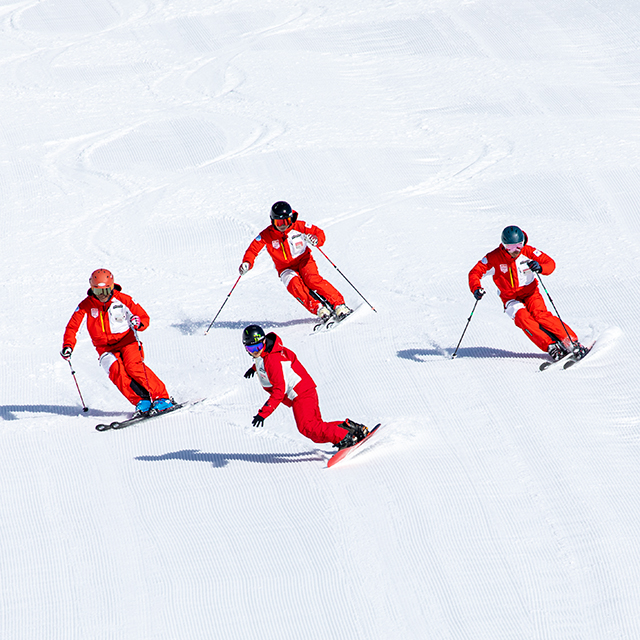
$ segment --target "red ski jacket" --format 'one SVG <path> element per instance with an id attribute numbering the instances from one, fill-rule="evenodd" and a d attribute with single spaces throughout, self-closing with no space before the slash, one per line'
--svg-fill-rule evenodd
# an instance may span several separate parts
<path id="1" fill-rule="evenodd" d="M 316 387 L 315 383 L 298 359 L 295 353 L 284 346 L 279 336 L 274 333 L 268 333 L 265 340 L 266 346 L 261 357 L 257 358 L 254 364 L 254 368 L 264 389 L 269 393 L 270 397 L 257 414 L 264 418 L 270 416 L 281 403 L 291 407 L 295 399 L 301 394 Z"/>
<path id="2" fill-rule="evenodd" d="M 552 258 L 535 248 L 525 244 L 520 255 L 515 260 L 501 245 L 489 253 L 473 267 L 469 274 L 469 287 L 472 292 L 481 287 L 481 279 L 486 275 L 492 275 L 504 305 L 510 300 L 525 298 L 537 290 L 538 282 L 534 272 L 528 267 L 527 262 L 533 260 L 537 261 L 541 266 L 543 275 L 550 275 L 555 269 L 555 263 Z"/>
<path id="3" fill-rule="evenodd" d="M 311 235 L 316 236 L 318 240 L 317 246 L 322 246 L 325 241 L 325 233 L 317 226 L 298 220 L 285 232 L 281 232 L 270 226 L 263 230 L 250 244 L 243 257 L 243 262 L 248 262 L 252 268 L 256 258 L 263 248 L 266 248 L 273 261 L 278 274 L 288 268 L 295 269 L 302 257 L 309 251 L 306 236 Z"/>
<path id="4" fill-rule="evenodd" d="M 129 319 L 133 316 L 138 316 L 142 322 L 137 331 L 144 330 L 149 324 L 149 317 L 145 310 L 128 295 L 121 292 L 121 286 L 116 284 L 111 298 L 105 303 L 100 302 L 89 289 L 87 297 L 79 305 L 71 317 L 66 327 L 63 340 L 63 348 L 67 346 L 74 348 L 76 344 L 76 334 L 86 316 L 87 322 L 87 329 L 94 345 L 100 355 L 107 351 L 114 351 L 136 341 L 135 335 L 129 325 Z"/>

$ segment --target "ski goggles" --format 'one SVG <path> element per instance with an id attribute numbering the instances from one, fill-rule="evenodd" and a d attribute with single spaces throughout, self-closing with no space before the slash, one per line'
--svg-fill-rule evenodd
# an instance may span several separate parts
<path id="1" fill-rule="evenodd" d="M 92 287 L 92 291 L 93 293 L 96 297 L 101 296 L 110 296 L 114 288 L 110 287 Z"/>
<path id="2" fill-rule="evenodd" d="M 283 230 L 288 228 L 289 227 L 293 224 L 293 217 L 291 216 L 283 219 L 276 219 L 272 222 L 274 222 L 274 226 L 279 230 Z"/>
<path id="3" fill-rule="evenodd" d="M 265 341 L 263 340 L 255 344 L 245 345 L 246 350 L 251 354 L 255 354 L 259 353 L 264 349 L 265 345 Z"/>
<path id="4" fill-rule="evenodd" d="M 512 251 L 520 250 L 524 247 L 524 243 L 520 242 L 521 243 L 509 244 L 503 244 L 504 248 L 509 252 L 514 252 Z"/>

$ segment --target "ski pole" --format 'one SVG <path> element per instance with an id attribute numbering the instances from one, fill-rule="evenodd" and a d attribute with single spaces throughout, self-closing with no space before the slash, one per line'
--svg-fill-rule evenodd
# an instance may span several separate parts
<path id="1" fill-rule="evenodd" d="M 366 299 L 350 281 L 344 274 L 333 262 L 322 250 L 320 247 L 316 246 L 316 247 L 320 252 L 340 274 L 367 304 L 374 312 L 378 312 Z"/>
<path id="2" fill-rule="evenodd" d="M 558 311 L 554 303 L 543 282 L 540 273 L 535 273 L 549 299 L 555 311 L 557 316 L 560 321 L 565 332 L 568 338 L 572 345 L 575 344 L 568 331 L 567 328 L 562 320 Z"/>
<path id="3" fill-rule="evenodd" d="M 476 301 L 474 305 L 471 313 L 468 319 L 460 339 L 452 356 L 452 359 L 455 359 L 459 347 L 465 334 L 471 320 L 475 311 L 477 305 L 480 299 L 476 299 Z"/>
<path id="4" fill-rule="evenodd" d="M 146 384 L 146 390 L 148 394 L 150 387 L 149 383 L 146 365 L 144 361 L 144 356 L 142 343 L 139 338 L 137 329 L 135 327 L 131 326 L 133 332 L 136 340 L 137 341 L 142 363 Z"/>
<path id="5" fill-rule="evenodd" d="M 239 281 L 242 276 L 240 275 L 233 286 L 228 294 L 219 310 L 211 322 L 204 335 L 207 335 L 212 326 L 228 300 Z"/>
<path id="6" fill-rule="evenodd" d="M 78 384 L 74 369 L 73 368 L 70 357 L 66 360 L 69 364 L 71 372 L 73 378 L 78 392 L 80 397 L 83 408 L 83 412 L 87 412 L 88 408 L 85 403 Z"/>

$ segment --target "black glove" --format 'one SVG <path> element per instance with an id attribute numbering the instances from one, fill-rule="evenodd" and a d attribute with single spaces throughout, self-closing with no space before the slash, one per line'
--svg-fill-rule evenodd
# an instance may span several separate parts
<path id="1" fill-rule="evenodd" d="M 255 373 L 256 372 L 254 368 L 252 367 L 245 372 L 244 377 L 248 379 L 252 377 Z"/>
<path id="2" fill-rule="evenodd" d="M 258 414 L 256 414 L 253 418 L 252 422 L 252 426 L 257 427 L 262 427 L 264 422 L 265 418 L 264 418 Z"/>
<path id="3" fill-rule="evenodd" d="M 485 295 L 486 291 L 482 288 L 477 288 L 473 293 L 474 296 L 476 300 L 479 300 Z"/>
<path id="4" fill-rule="evenodd" d="M 531 260 L 527 262 L 527 264 L 531 270 L 535 273 L 541 273 L 542 269 L 542 268 L 538 261 L 535 260 Z"/>
<path id="5" fill-rule="evenodd" d="M 72 354 L 72 348 L 68 346 L 64 346 L 60 353 L 60 354 L 65 360 L 69 360 Z"/>

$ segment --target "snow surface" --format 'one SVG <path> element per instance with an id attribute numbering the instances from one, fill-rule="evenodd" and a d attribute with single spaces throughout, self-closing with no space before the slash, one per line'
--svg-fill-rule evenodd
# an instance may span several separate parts
<path id="1" fill-rule="evenodd" d="M 0 0 L 0 178 L 1 212 L 0 637 L 7 640 L 258 638 L 297 639 L 635 639 L 640 637 L 640 437 L 637 397 L 640 239 L 640 14 L 636 0 L 352 0 L 326 4 L 303 0 Z M 178 400 L 207 398 L 188 410 L 124 431 L 98 433 L 94 424 L 126 416 L 131 408 L 104 375 L 84 329 L 72 360 L 89 412 L 84 415 L 69 367 L 58 355 L 64 327 L 98 267 L 107 267 L 153 317 L 143 337 L 148 362 Z M 516 223 L 559 265 L 545 283 L 564 320 L 588 343 L 599 336 L 596 351 L 577 367 L 538 372 L 544 357 L 505 316 L 489 279 L 455 361 L 450 358 L 473 306 L 466 273 Z M 378 436 L 344 465 L 326 469 L 331 446 L 314 444 L 297 433 L 290 410 L 282 407 L 257 431 L 250 420 L 266 398 L 256 381 L 242 378 L 250 363 L 239 336 L 249 322 L 277 332 L 316 378 L 324 417 L 384 424 Z M 328 334 L 312 335 L 313 318 L 286 293 L 265 254 L 227 300 L 245 247 L 268 222 L 269 206 L 282 198 L 328 233 L 324 252 L 378 310 L 375 314 L 316 249 L 320 271 L 341 289 L 358 314 Z M 224 301 L 226 305 L 208 336 L 203 332 Z"/>

